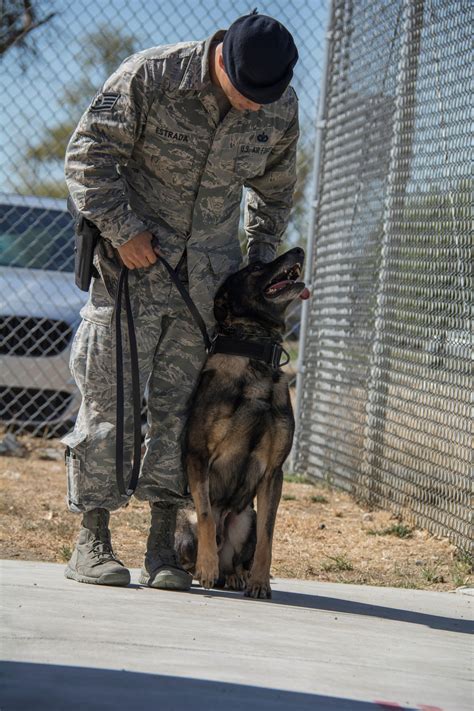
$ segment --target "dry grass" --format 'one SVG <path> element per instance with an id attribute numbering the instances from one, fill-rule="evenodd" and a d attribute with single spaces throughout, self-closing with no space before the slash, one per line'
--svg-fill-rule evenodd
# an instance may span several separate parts
<path id="1" fill-rule="evenodd" d="M 447 591 L 464 584 L 472 583 L 469 561 L 462 557 L 457 558 L 455 548 L 445 539 L 435 537 L 422 530 L 415 529 L 384 511 L 367 512 L 345 494 L 335 490 L 298 481 L 294 479 L 285 483 L 276 526 L 272 572 L 274 576 L 338 582 L 439 590 Z M 66 486 L 63 461 L 44 461 L 38 458 L 36 450 L 45 445 L 40 441 L 25 439 L 29 454 L 23 459 L 0 456 L 0 474 L 2 497 L 0 503 L 0 554 L 2 558 L 63 562 L 68 559 L 77 534 L 80 518 L 68 512 L 65 503 Z M 149 522 L 148 505 L 134 500 L 128 507 L 115 513 L 111 520 L 114 546 L 118 555 L 129 567 L 141 566 Z M 48 446 L 61 447 L 58 443 L 48 442 Z"/>

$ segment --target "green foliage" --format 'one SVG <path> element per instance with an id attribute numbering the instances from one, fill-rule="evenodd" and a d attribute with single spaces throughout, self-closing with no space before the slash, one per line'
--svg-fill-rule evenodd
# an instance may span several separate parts
<path id="1" fill-rule="evenodd" d="M 474 558 L 473 553 L 467 550 L 458 549 L 455 556 L 456 558 L 456 562 L 465 567 L 468 573 L 474 573 Z"/>
<path id="2" fill-rule="evenodd" d="M 313 484 L 313 482 L 305 477 L 304 475 L 294 474 L 287 473 L 289 474 L 284 474 L 284 481 L 290 483 L 309 484 Z"/>
<path id="3" fill-rule="evenodd" d="M 86 37 L 77 59 L 82 69 L 75 85 L 67 87 L 60 99 L 60 106 L 67 111 L 68 117 L 55 125 L 46 128 L 41 138 L 27 149 L 22 167 L 17 171 L 16 191 L 20 193 L 54 197 L 66 197 L 67 188 L 63 177 L 55 179 L 56 174 L 62 176 L 64 157 L 67 144 L 83 112 L 103 81 L 114 71 L 123 59 L 134 52 L 136 41 L 133 36 L 123 34 L 108 26 L 102 26 L 95 32 Z"/>
<path id="4" fill-rule="evenodd" d="M 34 195 L 43 197 L 66 198 L 68 193 L 65 180 L 51 178 L 49 173 L 44 174 L 38 161 L 31 160 L 20 166 L 17 171 L 15 189 L 19 194 L 30 195 Z"/>
<path id="5" fill-rule="evenodd" d="M 474 557 L 471 551 L 458 549 L 455 555 L 455 559 L 451 567 L 450 572 L 454 587 L 460 587 L 472 584 L 472 580 L 471 576 L 474 571 Z"/>
<path id="6" fill-rule="evenodd" d="M 72 554 L 72 549 L 68 546 L 65 545 L 60 548 L 59 552 L 59 556 L 62 562 L 68 562 Z"/>
<path id="7" fill-rule="evenodd" d="M 384 529 L 379 530 L 373 529 L 368 529 L 366 534 L 371 535 L 381 536 L 392 535 L 401 538 L 411 538 L 413 535 L 413 529 L 406 525 L 402 523 L 398 523 Z"/>
<path id="8" fill-rule="evenodd" d="M 315 495 L 310 497 L 312 502 L 314 503 L 325 504 L 329 503 L 329 501 L 325 496 L 321 495 Z"/>
<path id="9" fill-rule="evenodd" d="M 460 561 L 455 561 L 450 571 L 452 581 L 455 588 L 465 586 L 471 584 L 471 579 L 472 567 L 467 564 Z"/>
<path id="10" fill-rule="evenodd" d="M 46 161 L 63 160 L 64 158 L 65 147 L 76 125 L 73 121 L 67 121 L 49 130 L 40 143 L 30 147 L 27 151 L 26 156 L 28 160 L 44 162 Z"/>
<path id="11" fill-rule="evenodd" d="M 445 581 L 444 576 L 439 573 L 439 564 L 435 564 L 429 565 L 425 565 L 421 570 L 421 574 L 425 581 L 430 584 L 444 583 Z"/>
<path id="12" fill-rule="evenodd" d="M 325 556 L 328 562 L 323 562 L 321 566 L 322 570 L 326 572 L 351 571 L 353 570 L 353 565 L 345 554 L 341 554 L 334 556 Z"/>

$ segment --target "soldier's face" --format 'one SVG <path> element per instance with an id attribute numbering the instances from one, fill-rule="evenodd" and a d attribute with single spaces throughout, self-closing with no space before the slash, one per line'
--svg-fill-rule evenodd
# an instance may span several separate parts
<path id="1" fill-rule="evenodd" d="M 261 105 L 243 96 L 232 84 L 225 70 L 222 54 L 222 47 L 221 45 L 217 48 L 216 55 L 216 73 L 222 89 L 226 95 L 232 107 L 239 111 L 244 111 L 248 110 L 253 111 L 258 111 L 261 107 Z"/>
<path id="2" fill-rule="evenodd" d="M 225 83 L 221 81 L 221 86 L 229 101 L 233 107 L 239 111 L 244 111 L 248 110 L 253 111 L 257 111 L 261 108 L 261 104 L 258 104 L 244 97 L 232 84 L 226 73 L 224 71 Z"/>

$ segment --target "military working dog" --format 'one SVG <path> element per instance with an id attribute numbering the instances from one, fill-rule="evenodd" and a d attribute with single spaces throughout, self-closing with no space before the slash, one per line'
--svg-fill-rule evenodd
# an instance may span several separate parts
<path id="1" fill-rule="evenodd" d="M 235 589 L 244 589 L 247 596 L 258 598 L 271 598 L 270 571 L 274 525 L 281 494 L 283 478 L 282 466 L 290 451 L 294 432 L 294 420 L 288 385 L 288 376 L 278 367 L 250 357 L 216 353 L 209 356 L 200 375 L 192 400 L 188 419 L 183 434 L 183 460 L 195 509 L 182 511 L 176 538 L 176 548 L 182 564 L 189 569 L 206 589 L 218 584 Z M 308 298 L 309 292 L 300 278 L 304 255 L 303 249 L 294 248 L 269 263 L 254 263 L 228 277 L 216 294 L 214 309 L 218 334 L 240 340 L 261 343 L 281 343 L 285 327 L 285 311 L 296 298 Z M 257 511 L 252 507 L 256 496 Z"/>

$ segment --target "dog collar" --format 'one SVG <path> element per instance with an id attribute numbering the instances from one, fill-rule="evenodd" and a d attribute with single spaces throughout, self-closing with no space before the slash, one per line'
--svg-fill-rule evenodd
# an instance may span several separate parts
<path id="1" fill-rule="evenodd" d="M 263 342 L 250 341 L 232 338 L 227 336 L 217 335 L 212 341 L 208 351 L 209 355 L 221 353 L 222 354 L 240 356 L 261 361 L 269 365 L 275 370 L 289 363 L 290 359 L 290 355 L 279 343 L 271 341 Z M 286 354 L 286 360 L 280 363 L 282 354 Z"/>

